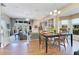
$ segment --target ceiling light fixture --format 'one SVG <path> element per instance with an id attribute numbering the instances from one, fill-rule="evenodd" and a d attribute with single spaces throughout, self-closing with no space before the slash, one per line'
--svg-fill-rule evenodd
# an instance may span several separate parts
<path id="1" fill-rule="evenodd" d="M 60 12 L 62 11 L 58 11 L 58 14 L 62 13 Z"/>
<path id="2" fill-rule="evenodd" d="M 55 10 L 52 12 L 51 10 L 50 15 L 52 15 L 56 16 L 60 14 L 62 12 L 59 10 Z"/>
<path id="3" fill-rule="evenodd" d="M 54 13 L 50 12 L 50 16 L 51 15 Z"/>
<path id="4" fill-rule="evenodd" d="M 54 10 L 55 14 L 57 11 L 58 10 Z"/>
<path id="5" fill-rule="evenodd" d="M 54 10 L 54 16 L 56 16 L 60 14 L 62 12 L 59 10 Z"/>

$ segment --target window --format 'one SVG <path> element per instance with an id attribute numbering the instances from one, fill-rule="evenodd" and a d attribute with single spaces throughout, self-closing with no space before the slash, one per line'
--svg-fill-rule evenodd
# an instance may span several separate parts
<path id="1" fill-rule="evenodd" d="M 75 25 L 79 25 L 79 18 L 75 18 L 77 19 L 72 19 L 72 24 Z"/>
<path id="2" fill-rule="evenodd" d="M 68 20 L 62 20 L 61 23 L 63 25 L 67 25 L 68 24 Z"/>
<path id="3" fill-rule="evenodd" d="M 73 29 L 73 34 L 78 35 L 79 35 L 79 18 L 75 18 L 77 19 L 72 19 Z"/>

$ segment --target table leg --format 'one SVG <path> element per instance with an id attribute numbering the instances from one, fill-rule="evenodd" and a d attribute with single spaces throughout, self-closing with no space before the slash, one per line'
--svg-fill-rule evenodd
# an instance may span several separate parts
<path id="1" fill-rule="evenodd" d="M 71 34 L 71 48 L 73 45 L 73 34 Z"/>
<path id="2" fill-rule="evenodd" d="M 41 41 L 40 34 L 39 37 L 39 46 L 40 48 Z"/>
<path id="3" fill-rule="evenodd" d="M 46 50 L 45 48 L 46 52 L 45 50 L 46 54 L 48 51 L 48 39 L 47 36 L 45 40 Z"/>

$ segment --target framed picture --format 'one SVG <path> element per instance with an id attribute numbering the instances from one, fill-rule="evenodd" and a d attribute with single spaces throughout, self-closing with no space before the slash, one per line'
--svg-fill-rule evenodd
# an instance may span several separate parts
<path id="1" fill-rule="evenodd" d="M 37 28 L 39 26 L 35 25 L 34 28 Z"/>

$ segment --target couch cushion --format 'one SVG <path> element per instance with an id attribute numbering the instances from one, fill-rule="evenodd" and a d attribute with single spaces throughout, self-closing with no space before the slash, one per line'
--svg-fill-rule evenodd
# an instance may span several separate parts
<path id="1" fill-rule="evenodd" d="M 76 52 L 75 50 L 74 55 L 79 55 L 79 50 L 77 51 Z"/>

